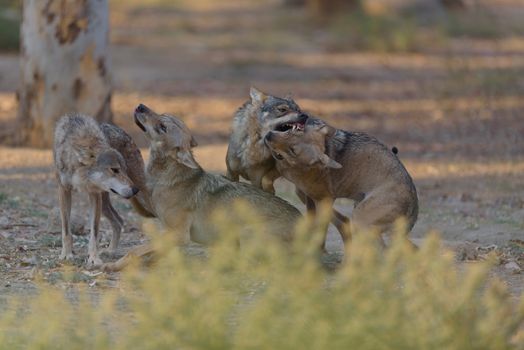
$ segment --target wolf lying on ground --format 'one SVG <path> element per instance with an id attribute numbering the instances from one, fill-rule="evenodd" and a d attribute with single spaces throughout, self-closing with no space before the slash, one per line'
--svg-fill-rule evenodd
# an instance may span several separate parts
<path id="1" fill-rule="evenodd" d="M 54 147 L 53 152 L 57 178 L 62 226 L 62 249 L 60 259 L 73 259 L 73 243 L 69 225 L 71 209 L 71 193 L 73 189 L 89 194 L 90 212 L 90 235 L 87 265 L 91 267 L 98 266 L 102 264 L 98 251 L 98 237 L 100 216 L 102 208 L 102 194 L 110 191 L 126 198 L 132 198 L 139 190 L 128 177 L 126 164 L 121 154 L 110 146 L 104 134 L 96 121 L 90 117 L 79 115 L 66 115 L 58 121 L 55 128 Z M 121 219 L 107 200 L 104 211 L 112 223 L 113 227 L 119 229 L 113 231 L 112 248 L 117 246 L 121 225 Z"/>
<path id="2" fill-rule="evenodd" d="M 348 198 L 354 200 L 355 204 L 350 223 L 350 232 L 361 230 L 375 230 L 380 233 L 389 229 L 398 217 L 406 217 L 408 232 L 414 226 L 418 213 L 418 201 L 416 189 L 410 176 L 394 152 L 389 149 L 376 139 L 364 133 L 349 132 L 333 128 L 319 119 L 309 118 L 303 130 L 293 128 L 283 131 L 271 131 L 266 134 L 265 141 L 275 158 L 278 171 L 313 201 L 308 204 L 308 209 L 313 209 L 322 201 L 329 200 L 332 204 L 336 198 Z M 334 220 L 344 240 L 349 238 L 344 229 L 344 221 L 335 215 Z"/>
<path id="3" fill-rule="evenodd" d="M 243 200 L 253 208 L 266 232 L 279 237 L 284 241 L 290 241 L 293 237 L 296 222 L 301 216 L 300 212 L 286 201 L 253 186 L 243 183 L 233 182 L 222 176 L 208 173 L 202 169 L 193 157 L 192 148 L 197 144 L 186 125 L 178 118 L 163 114 L 161 116 L 142 104 L 135 109 L 135 122 L 150 141 L 150 157 L 147 167 L 147 186 L 151 193 L 153 210 L 165 229 L 175 234 L 177 243 L 184 244 L 190 241 L 206 244 L 214 240 L 217 234 L 212 218 L 216 210 L 228 210 L 235 200 Z M 129 261 L 131 257 L 151 253 L 152 247 L 142 246 L 131 251 L 117 262 L 104 265 L 104 271 L 114 271 L 122 269 Z"/>

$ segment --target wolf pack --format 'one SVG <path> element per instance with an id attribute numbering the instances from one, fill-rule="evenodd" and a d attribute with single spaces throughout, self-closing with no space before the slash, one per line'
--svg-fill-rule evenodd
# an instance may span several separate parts
<path id="1" fill-rule="evenodd" d="M 87 193 L 89 200 L 89 237 L 87 267 L 111 271 L 122 270 L 134 257 L 154 253 L 154 247 L 148 244 L 135 247 L 117 261 L 104 263 L 100 258 L 99 231 L 101 215 L 105 216 L 111 225 L 112 235 L 108 250 L 115 251 L 118 247 L 124 221 L 111 203 L 110 192 L 129 200 L 138 215 L 157 219 L 163 231 L 173 236 L 175 243 L 181 245 L 191 242 L 210 244 L 221 235 L 212 219 L 217 210 L 226 210 L 238 202 L 250 207 L 256 214 L 253 224 L 262 229 L 250 231 L 274 236 L 287 244 L 293 240 L 296 224 L 303 215 L 296 207 L 275 194 L 274 181 L 282 176 L 294 185 L 297 196 L 305 206 L 307 215 L 316 215 L 320 204 L 332 208 L 331 222 L 337 229 L 346 245 L 354 233 L 375 233 L 378 242 L 384 246 L 382 234 L 390 232 L 399 219 L 405 223 L 405 232 L 409 233 L 417 220 L 418 202 L 416 189 L 412 179 L 400 160 L 396 147 L 390 148 L 366 133 L 337 129 L 319 118 L 303 111 L 293 99 L 273 96 L 251 87 L 249 100 L 235 112 L 226 158 L 227 175 L 205 172 L 192 154 L 197 142 L 181 118 L 166 114 L 159 114 L 141 103 L 134 111 L 134 122 L 147 138 L 150 149 L 147 167 L 135 142 L 124 130 L 113 124 L 99 123 L 89 116 L 72 113 L 61 117 L 56 124 L 53 151 L 61 218 L 62 244 L 60 259 L 73 260 L 73 237 L 71 233 L 72 191 Z M 339 212 L 332 206 L 337 198 L 348 198 L 355 203 L 350 217 Z"/>

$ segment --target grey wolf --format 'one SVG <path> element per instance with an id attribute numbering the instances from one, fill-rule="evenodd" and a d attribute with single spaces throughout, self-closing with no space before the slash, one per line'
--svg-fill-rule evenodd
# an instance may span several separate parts
<path id="1" fill-rule="evenodd" d="M 106 138 L 110 146 L 121 154 L 125 162 L 128 176 L 139 191 L 136 195 L 130 198 L 130 202 L 137 213 L 144 217 L 150 218 L 155 216 L 152 209 L 150 201 L 150 195 L 146 185 L 144 160 L 137 146 L 131 137 L 122 129 L 115 125 L 101 122 L 100 127 Z M 118 215 L 111 205 L 108 192 L 103 193 L 103 204 L 102 211 L 104 215 L 107 213 L 106 217 L 110 218 L 109 210 Z M 114 221 L 109 220 L 113 223 Z"/>
<path id="2" fill-rule="evenodd" d="M 110 146 L 123 156 L 126 167 L 126 172 L 133 185 L 140 190 L 136 195 L 130 198 L 130 202 L 137 213 L 144 217 L 150 218 L 155 216 L 152 211 L 149 192 L 146 186 L 144 161 L 138 148 L 132 138 L 122 129 L 115 125 L 102 122 L 99 126 Z M 115 252 L 118 246 L 123 225 L 123 220 L 111 204 L 109 192 L 102 192 L 102 213 L 109 221 L 112 227 L 113 235 L 108 248 L 109 252 Z"/>
<path id="3" fill-rule="evenodd" d="M 263 137 L 276 120 L 293 122 L 297 125 L 303 125 L 307 117 L 293 100 L 289 98 L 282 98 L 266 94 L 251 86 L 250 93 L 250 101 L 246 102 L 235 114 L 232 125 L 232 132 L 229 143 L 226 157 L 227 177 L 233 181 L 238 181 L 240 176 L 250 181 L 255 186 L 269 192 L 274 193 L 273 181 L 280 176 L 275 167 L 275 162 L 264 142 Z"/>
<path id="4" fill-rule="evenodd" d="M 150 141 L 150 158 L 146 169 L 147 186 L 151 193 L 153 210 L 165 230 L 175 233 L 177 244 L 184 244 L 192 241 L 209 245 L 218 235 L 211 219 L 215 210 L 228 210 L 235 200 L 243 200 L 255 209 L 265 232 L 281 238 L 285 242 L 289 242 L 293 236 L 295 223 L 302 216 L 295 207 L 283 200 L 251 185 L 232 181 L 220 175 L 208 173 L 198 164 L 193 155 L 192 150 L 197 144 L 186 125 L 178 118 L 164 114 L 159 115 L 141 103 L 135 110 L 135 122 Z M 110 271 L 118 270 L 125 266 L 131 257 L 151 253 L 152 248 L 142 246 L 133 250 L 117 262 L 105 265 L 103 270 Z"/>
<path id="5" fill-rule="evenodd" d="M 96 121 L 90 117 L 81 115 L 66 115 L 58 121 L 55 128 L 53 153 L 58 185 L 62 228 L 62 249 L 60 259 L 73 259 L 73 254 L 72 245 L 73 245 L 70 227 L 71 199 L 72 190 L 88 193 L 90 208 L 90 235 L 87 266 L 97 266 L 102 264 L 98 251 L 98 237 L 100 216 L 102 208 L 102 195 L 106 192 L 113 192 L 125 198 L 132 198 L 139 190 L 133 183 L 126 173 L 127 169 L 126 164 L 121 154 L 110 146 L 103 132 Z M 108 201 L 105 211 L 111 221 L 121 219 Z M 114 231 L 113 240 L 118 240 L 119 232 Z M 113 227 L 122 223 L 118 221 L 118 224 L 112 223 Z M 113 247 L 118 243 L 112 242 Z"/>
<path id="6" fill-rule="evenodd" d="M 375 138 L 365 133 L 345 131 L 331 127 L 319 119 L 309 118 L 303 130 L 291 129 L 284 131 L 269 131 L 264 139 L 276 161 L 276 167 L 283 176 L 295 184 L 297 188 L 313 201 L 307 207 L 313 209 L 322 201 L 328 201 L 332 204 L 336 198 L 351 198 L 355 203 L 350 222 L 350 232 L 361 230 L 373 230 L 380 233 L 387 231 L 399 216 L 407 219 L 407 230 L 411 230 L 416 221 L 418 213 L 418 201 L 416 189 L 411 177 L 395 153 Z M 345 240 L 351 237 L 344 231 L 345 219 L 336 214 L 333 221 Z"/>
<path id="7" fill-rule="evenodd" d="M 230 180 L 238 182 L 240 176 L 250 181 L 255 186 L 273 194 L 275 193 L 273 182 L 281 176 L 275 164 L 275 160 L 264 142 L 264 136 L 271 130 L 283 131 L 291 129 L 296 130 L 303 130 L 305 124 L 309 117 L 291 98 L 283 98 L 267 94 L 251 86 L 250 91 L 250 101 L 246 102 L 236 113 L 233 120 L 232 129 L 226 157 L 227 176 Z M 338 221 L 332 220 L 335 225 L 340 221 L 347 222 L 347 218 L 334 209 L 334 214 Z M 300 200 L 307 205 L 308 197 L 297 188 L 296 193 Z"/>

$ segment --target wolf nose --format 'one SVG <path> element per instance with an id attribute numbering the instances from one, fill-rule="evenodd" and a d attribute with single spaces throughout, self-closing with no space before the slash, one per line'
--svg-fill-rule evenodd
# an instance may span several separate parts
<path id="1" fill-rule="evenodd" d="M 136 195 L 139 191 L 139 187 L 138 189 L 135 185 L 134 187 L 133 185 L 132 190 L 133 195 Z"/>
<path id="2" fill-rule="evenodd" d="M 136 107 L 135 111 L 139 113 L 144 113 L 148 111 L 148 109 L 144 104 L 140 104 Z"/>
<path id="3" fill-rule="evenodd" d="M 267 141 L 271 141 L 272 137 L 273 139 L 274 133 L 271 131 L 269 131 L 265 136 L 265 140 Z"/>

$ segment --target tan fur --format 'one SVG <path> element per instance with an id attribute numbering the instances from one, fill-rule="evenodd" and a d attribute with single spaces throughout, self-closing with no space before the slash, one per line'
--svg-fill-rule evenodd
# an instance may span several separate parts
<path id="1" fill-rule="evenodd" d="M 181 120 L 171 116 L 157 114 L 145 106 L 140 105 L 135 112 L 135 122 L 145 133 L 151 143 L 150 158 L 147 168 L 147 181 L 152 197 L 153 209 L 165 230 L 174 233 L 179 244 L 187 243 L 191 240 L 200 243 L 207 244 L 216 239 L 218 233 L 211 219 L 216 209 L 227 210 L 237 200 L 242 200 L 255 209 L 260 223 L 268 233 L 279 237 L 286 241 L 290 241 L 293 235 L 295 222 L 301 215 L 296 208 L 283 200 L 248 184 L 233 182 L 222 176 L 208 173 L 201 168 L 194 158 L 191 149 L 197 144 L 188 129 Z M 140 247 L 133 250 L 118 262 L 104 265 L 104 270 L 109 271 L 119 270 L 125 266 L 133 256 L 151 253 L 149 248 Z"/>
<path id="2" fill-rule="evenodd" d="M 55 130 L 54 147 L 53 151 L 59 192 L 59 197 L 62 225 L 62 244 L 61 259 L 73 259 L 73 245 L 70 227 L 71 197 L 72 189 L 88 193 L 91 211 L 89 220 L 91 232 L 88 250 L 89 254 L 87 263 L 89 267 L 98 266 L 102 264 L 98 251 L 98 236 L 100 216 L 102 211 L 110 220 L 114 230 L 111 246 L 116 247 L 119 237 L 122 224 L 121 219 L 109 202 L 108 191 L 112 191 L 126 198 L 130 198 L 139 191 L 128 176 L 126 164 L 121 154 L 110 146 L 104 134 L 95 120 L 88 116 L 76 115 L 67 115 L 58 120 Z"/>
<path id="3" fill-rule="evenodd" d="M 277 168 L 282 175 L 292 182 L 317 205 L 324 200 L 333 202 L 336 198 L 348 198 L 356 201 L 351 220 L 351 231 L 362 229 L 371 229 L 381 232 L 387 231 L 398 217 L 406 217 L 408 231 L 412 228 L 417 218 L 418 204 L 416 189 L 410 176 L 396 155 L 376 139 L 364 133 L 357 133 L 338 130 L 317 119 L 310 118 L 307 123 L 304 131 L 269 132 L 265 137 L 265 141 L 277 159 Z M 335 218 L 337 227 L 345 239 L 349 238 L 344 229 L 344 221 Z"/>

